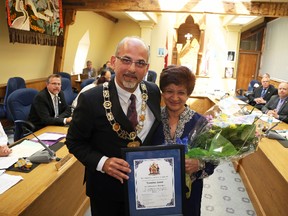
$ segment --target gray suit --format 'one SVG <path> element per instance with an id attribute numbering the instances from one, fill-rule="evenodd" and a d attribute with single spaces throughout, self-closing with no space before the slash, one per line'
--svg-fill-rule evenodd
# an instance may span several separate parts
<path id="1" fill-rule="evenodd" d="M 266 105 L 262 107 L 261 111 L 264 113 L 266 113 L 270 110 L 272 110 L 276 109 L 278 103 L 280 99 L 278 95 L 273 95 Z M 279 120 L 283 121 L 287 123 L 288 119 L 288 97 L 286 97 L 285 101 L 283 103 L 278 112 L 279 118 Z"/>

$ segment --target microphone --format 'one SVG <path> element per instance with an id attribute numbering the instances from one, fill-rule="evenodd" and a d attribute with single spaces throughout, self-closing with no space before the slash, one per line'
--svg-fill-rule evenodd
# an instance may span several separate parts
<path id="1" fill-rule="evenodd" d="M 56 155 L 54 151 L 52 150 L 45 144 L 34 134 L 32 130 L 33 130 L 34 126 L 31 122 L 22 120 L 16 120 L 15 123 L 21 125 L 22 130 L 25 131 L 30 132 L 26 135 L 31 134 L 32 134 L 45 149 L 46 150 L 42 150 L 35 153 L 29 157 L 27 159 L 35 163 L 49 163 L 52 159 L 56 159 Z M 31 128 L 28 128 L 29 127 Z"/>
<path id="2" fill-rule="evenodd" d="M 255 107 L 253 107 L 250 111 L 249 115 L 250 114 L 252 114 L 253 110 L 254 112 Z"/>
<path id="3" fill-rule="evenodd" d="M 59 104 L 61 104 L 61 98 L 58 96 L 57 95 Z"/>
<path id="4" fill-rule="evenodd" d="M 269 128 L 265 131 L 265 135 L 267 135 L 268 137 L 269 132 L 279 124 L 283 121 L 280 121 L 276 123 L 276 124 Z"/>
<path id="5" fill-rule="evenodd" d="M 221 100 L 231 95 L 229 93 L 225 93 L 222 97 L 221 96 L 219 100 Z"/>

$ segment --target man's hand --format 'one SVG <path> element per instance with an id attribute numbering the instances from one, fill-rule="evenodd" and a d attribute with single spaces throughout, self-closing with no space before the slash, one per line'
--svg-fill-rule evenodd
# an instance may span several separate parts
<path id="1" fill-rule="evenodd" d="M 124 180 L 128 180 L 130 178 L 126 174 L 131 172 L 130 166 L 125 160 L 113 157 L 106 160 L 103 167 L 103 171 L 107 174 L 117 179 L 123 184 Z"/>
<path id="2" fill-rule="evenodd" d="M 66 117 L 66 124 L 70 123 L 72 121 L 72 117 L 68 117 L 67 119 Z"/>

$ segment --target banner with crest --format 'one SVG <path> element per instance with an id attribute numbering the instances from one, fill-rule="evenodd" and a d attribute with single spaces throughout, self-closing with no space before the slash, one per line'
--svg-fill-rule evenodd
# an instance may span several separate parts
<path id="1" fill-rule="evenodd" d="M 63 30 L 62 7 L 62 0 L 6 0 L 7 19 L 9 30 L 9 34 L 10 42 L 14 43 L 16 42 L 21 43 L 38 44 L 42 45 L 59 46 L 63 46 Z"/>

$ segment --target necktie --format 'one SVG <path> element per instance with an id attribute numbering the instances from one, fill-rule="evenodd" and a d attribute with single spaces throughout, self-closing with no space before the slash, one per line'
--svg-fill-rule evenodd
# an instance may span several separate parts
<path id="1" fill-rule="evenodd" d="M 263 98 L 266 93 L 266 89 L 263 88 L 263 89 L 261 93 L 261 97 Z"/>
<path id="2" fill-rule="evenodd" d="M 137 115 L 136 106 L 136 96 L 133 94 L 132 93 L 130 97 L 131 103 L 128 108 L 127 115 L 128 118 L 131 123 L 132 126 L 135 130 L 135 128 L 138 123 Z"/>
<path id="3" fill-rule="evenodd" d="M 276 110 L 277 112 L 277 114 L 283 104 L 284 100 L 282 99 L 280 99 L 277 105 Z"/>
<path id="4" fill-rule="evenodd" d="M 58 103 L 58 96 L 55 95 L 54 98 L 54 108 L 55 116 L 56 118 L 59 114 Z"/>

